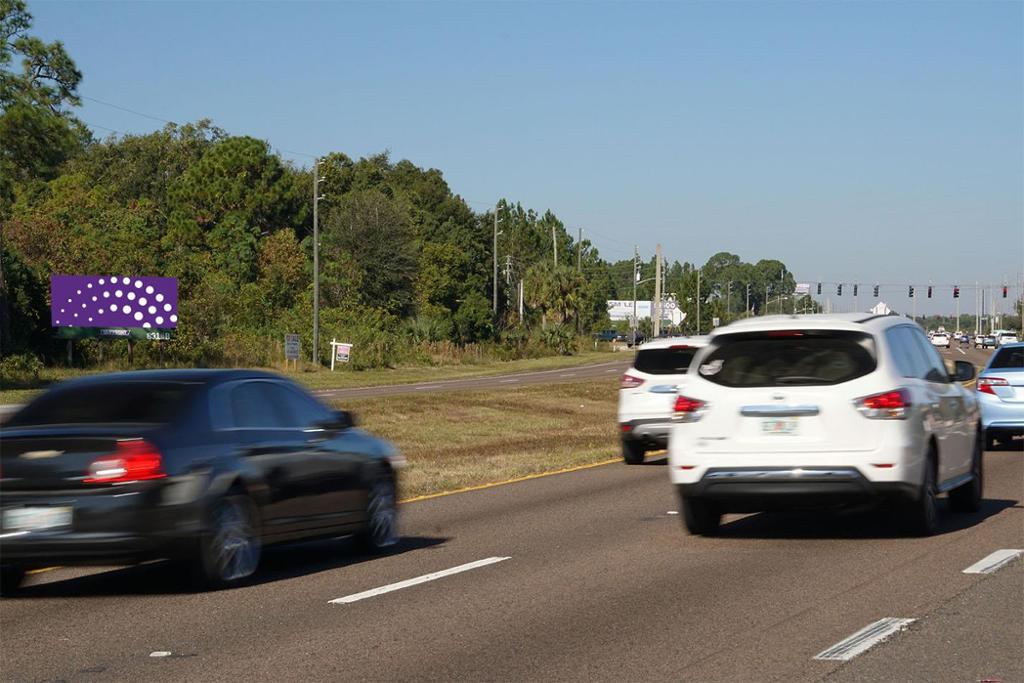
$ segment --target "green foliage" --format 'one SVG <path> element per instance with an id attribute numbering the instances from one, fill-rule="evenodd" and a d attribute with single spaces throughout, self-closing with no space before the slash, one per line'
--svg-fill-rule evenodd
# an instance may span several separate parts
<path id="1" fill-rule="evenodd" d="M 30 386 L 37 383 L 44 366 L 40 359 L 32 354 L 25 353 L 7 356 L 0 361 L 0 388 L 7 389 L 16 388 L 22 386 Z"/>

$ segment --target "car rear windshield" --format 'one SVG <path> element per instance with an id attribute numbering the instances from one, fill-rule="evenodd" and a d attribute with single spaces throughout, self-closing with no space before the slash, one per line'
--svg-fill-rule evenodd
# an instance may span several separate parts
<path id="1" fill-rule="evenodd" d="M 680 346 L 676 347 L 653 349 L 646 349 L 638 351 L 634 364 L 636 370 L 649 374 L 656 375 L 685 374 L 697 349 L 693 347 Z"/>
<path id="2" fill-rule="evenodd" d="M 6 426 L 73 424 L 168 423 L 179 413 L 187 398 L 197 385 L 193 383 L 175 382 L 146 382 L 122 381 L 63 388 L 44 394 L 13 416 Z"/>
<path id="3" fill-rule="evenodd" d="M 1024 347 L 1000 348 L 995 354 L 989 367 L 992 369 L 1024 369 Z"/>
<path id="4" fill-rule="evenodd" d="M 800 386 L 833 385 L 845 382 L 871 373 L 876 367 L 874 342 L 870 335 L 858 332 L 825 330 L 800 330 L 763 333 L 733 334 L 719 338 L 708 355 L 704 357 L 698 370 L 701 376 L 712 382 L 729 387 Z"/>

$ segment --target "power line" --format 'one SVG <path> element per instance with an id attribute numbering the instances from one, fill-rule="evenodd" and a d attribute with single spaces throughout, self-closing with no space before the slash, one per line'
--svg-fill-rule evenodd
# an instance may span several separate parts
<path id="1" fill-rule="evenodd" d="M 129 113 L 146 118 L 174 125 L 179 125 L 174 121 L 148 114 L 125 107 L 98 99 L 83 95 L 80 95 L 79 98 L 100 104 Z"/>

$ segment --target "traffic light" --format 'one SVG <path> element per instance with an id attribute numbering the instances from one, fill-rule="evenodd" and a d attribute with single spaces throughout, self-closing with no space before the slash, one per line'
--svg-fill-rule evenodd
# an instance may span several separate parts
<path id="1" fill-rule="evenodd" d="M 929 285 L 927 289 L 927 298 L 932 298 L 932 289 L 933 289 L 931 285 Z"/>
<path id="2" fill-rule="evenodd" d="M 879 295 L 879 285 L 876 284 L 873 289 L 873 295 L 876 299 Z"/>
<path id="3" fill-rule="evenodd" d="M 853 295 L 854 297 L 858 296 L 858 284 L 854 284 L 853 287 Z"/>
<path id="4" fill-rule="evenodd" d="M 837 287 L 837 296 L 842 296 L 842 284 L 838 284 Z"/>
<path id="5" fill-rule="evenodd" d="M 822 291 L 822 283 L 818 282 L 817 285 L 817 294 L 820 295 L 821 295 Z"/>
<path id="6" fill-rule="evenodd" d="M 1002 298 L 1007 298 L 1008 288 L 1005 284 L 1002 288 Z"/>
<path id="7" fill-rule="evenodd" d="M 959 298 L 959 293 L 960 291 L 958 286 L 954 286 L 953 291 L 953 298 Z"/>
<path id="8" fill-rule="evenodd" d="M 913 298 L 914 298 L 914 287 L 915 286 L 911 285 L 908 290 L 908 297 Z"/>

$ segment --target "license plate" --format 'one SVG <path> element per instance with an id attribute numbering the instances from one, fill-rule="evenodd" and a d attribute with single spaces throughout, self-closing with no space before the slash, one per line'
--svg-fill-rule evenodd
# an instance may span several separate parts
<path id="1" fill-rule="evenodd" d="M 762 420 L 762 433 L 776 435 L 795 435 L 798 431 L 798 422 L 796 418 L 773 418 Z"/>
<path id="2" fill-rule="evenodd" d="M 5 531 L 36 531 L 70 526 L 72 518 L 72 507 L 22 507 L 20 508 L 11 508 L 3 510 L 2 526 Z"/>

